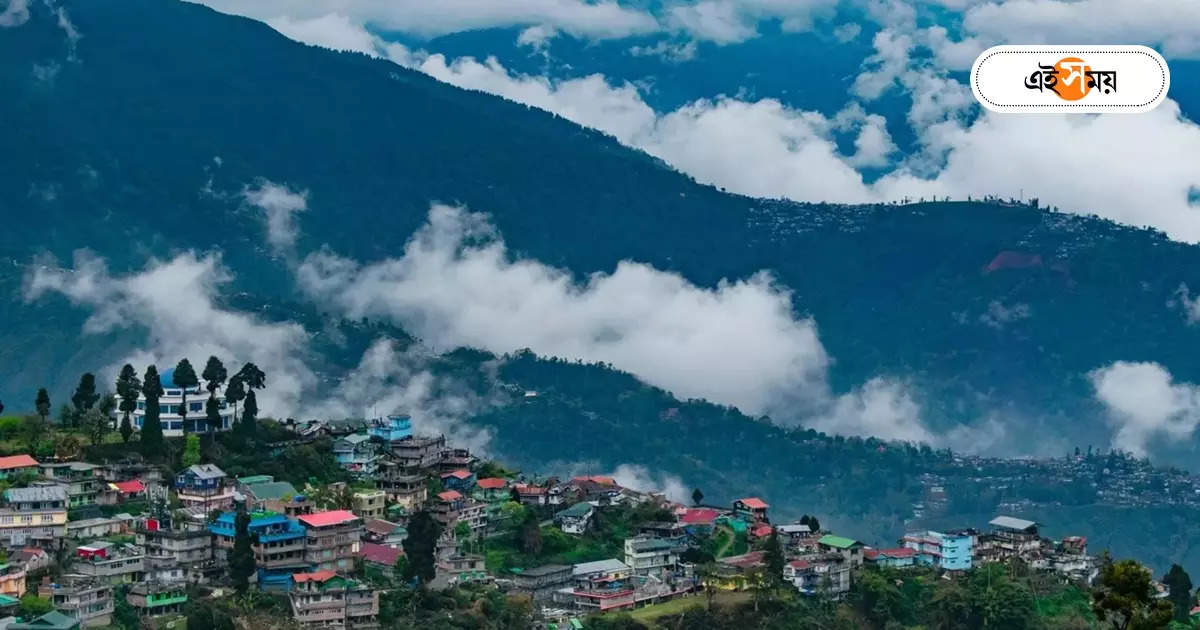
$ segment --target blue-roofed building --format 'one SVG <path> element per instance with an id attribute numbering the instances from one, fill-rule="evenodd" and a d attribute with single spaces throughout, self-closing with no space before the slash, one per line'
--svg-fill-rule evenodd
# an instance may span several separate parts
<path id="1" fill-rule="evenodd" d="M 164 393 L 159 400 L 161 421 L 164 437 L 177 437 L 184 434 L 184 422 L 188 433 L 208 433 L 210 429 L 207 424 L 205 406 L 208 394 L 202 385 L 187 389 L 186 414 L 180 415 L 184 406 L 183 389 L 173 383 L 174 367 L 160 372 L 160 380 Z M 233 408 L 224 401 L 222 391 L 219 387 L 216 393 L 222 423 L 219 431 L 230 430 L 233 422 Z M 133 413 L 131 419 L 135 428 L 140 430 L 145 421 L 145 397 L 140 395 L 136 409 Z"/>
<path id="2" fill-rule="evenodd" d="M 374 438 L 388 442 L 404 440 L 413 437 L 411 417 L 407 414 L 392 414 L 383 419 L 378 418 L 371 421 L 369 428 L 369 435 Z"/>
<path id="3" fill-rule="evenodd" d="M 309 570 L 310 565 L 305 559 L 305 548 L 306 528 L 297 521 L 275 512 L 251 512 L 249 531 L 254 538 L 253 547 L 258 573 L 257 577 L 259 588 L 265 590 L 290 590 L 292 583 L 292 573 Z M 209 529 L 215 536 L 218 549 L 227 551 L 232 549 L 236 532 L 236 512 L 225 512 L 209 525 Z"/>

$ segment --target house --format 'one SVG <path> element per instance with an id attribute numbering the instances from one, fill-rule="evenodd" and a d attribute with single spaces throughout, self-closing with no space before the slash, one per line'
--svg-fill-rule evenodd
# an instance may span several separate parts
<path id="1" fill-rule="evenodd" d="M 410 438 L 389 443 L 394 460 L 407 470 L 431 470 L 436 468 L 442 459 L 442 452 L 446 445 L 445 436 L 431 437 L 414 436 Z"/>
<path id="2" fill-rule="evenodd" d="M 139 582 L 145 577 L 145 554 L 140 546 L 129 544 L 116 544 L 101 541 L 93 544 L 80 546 L 76 551 L 76 558 L 71 567 L 75 573 L 93 578 L 97 581 L 111 586 Z"/>
<path id="3" fill-rule="evenodd" d="M 961 532 L 944 533 L 930 530 L 929 531 L 906 534 L 901 540 L 904 547 L 915 552 L 915 563 L 953 571 L 964 571 L 972 568 L 973 538 L 969 534 Z"/>
<path id="4" fill-rule="evenodd" d="M 360 547 L 363 528 L 363 520 L 348 510 L 335 510 L 302 515 L 297 518 L 306 528 L 305 561 L 320 571 L 352 571 Z"/>
<path id="5" fill-rule="evenodd" d="M 395 565 L 404 554 L 402 549 L 375 543 L 365 542 L 360 546 L 359 554 L 365 567 L 376 570 L 388 577 L 393 577 Z"/>
<path id="6" fill-rule="evenodd" d="M 372 419 L 368 430 L 369 437 L 388 443 L 408 439 L 413 437 L 411 417 L 407 414 L 393 414 L 383 418 Z"/>
<path id="7" fill-rule="evenodd" d="M 155 616 L 172 613 L 180 613 L 189 598 L 182 583 L 141 582 L 130 587 L 125 600 L 138 612 L 139 616 Z"/>
<path id="8" fill-rule="evenodd" d="M 106 536 L 123 534 L 128 531 L 132 517 L 127 520 L 123 518 L 102 518 L 95 518 L 69 521 L 66 528 L 68 537 L 79 540 L 89 540 Z"/>
<path id="9" fill-rule="evenodd" d="M 717 561 L 715 571 L 703 579 L 705 584 L 723 590 L 744 590 L 754 586 L 755 570 L 765 568 L 765 551 L 756 551 L 740 555 L 722 558 Z"/>
<path id="10" fill-rule="evenodd" d="M 386 493 L 381 490 L 355 491 L 352 496 L 352 511 L 361 518 L 366 519 L 375 519 L 383 516 L 386 509 Z"/>
<path id="11" fill-rule="evenodd" d="M 769 505 L 760 498 L 752 497 L 735 500 L 732 506 L 735 512 L 750 516 L 754 520 L 767 521 L 767 512 Z"/>
<path id="12" fill-rule="evenodd" d="M 523 505 L 531 505 L 538 506 L 547 504 L 547 489 L 539 486 L 523 484 L 514 485 L 514 490 L 518 496 L 519 502 Z"/>
<path id="13" fill-rule="evenodd" d="M 145 483 L 138 479 L 128 480 L 129 481 L 109 482 L 107 485 L 109 492 L 105 493 L 106 497 L 111 497 L 111 504 L 118 504 L 127 501 L 145 498 L 147 489 Z"/>
<path id="14" fill-rule="evenodd" d="M 792 560 L 785 565 L 783 578 L 794 586 L 801 594 L 810 595 L 825 593 L 837 597 L 850 591 L 851 570 L 843 555 L 836 553 L 828 554 L 809 554 Z"/>
<path id="15" fill-rule="evenodd" d="M 443 448 L 439 454 L 439 460 L 436 467 L 437 473 L 450 472 L 456 470 L 465 469 L 470 470 L 477 466 L 479 462 L 478 458 L 472 455 L 468 449 L 462 448 Z"/>
<path id="16" fill-rule="evenodd" d="M 66 487 L 58 485 L 49 485 L 24 488 L 11 488 L 3 492 L 4 507 L 0 509 L 0 542 L 10 547 L 36 543 L 40 546 L 48 546 L 67 534 L 66 526 L 68 518 L 67 502 L 68 498 Z"/>
<path id="17" fill-rule="evenodd" d="M 19 599 L 26 593 L 26 583 L 27 567 L 16 561 L 0 564 L 0 594 Z"/>
<path id="18" fill-rule="evenodd" d="M 169 519 L 145 519 L 135 529 L 136 543 L 144 548 L 147 575 L 160 581 L 179 580 L 196 583 L 208 582 L 209 577 L 221 571 L 216 558 L 214 536 L 203 524 L 182 520 L 176 523 Z M 223 566 L 226 557 L 226 552 L 222 550 L 220 559 Z"/>
<path id="19" fill-rule="evenodd" d="M 377 489 L 383 490 L 391 501 L 408 509 L 416 508 L 427 500 L 428 494 L 427 477 L 418 470 L 409 468 L 395 461 L 383 460 L 379 464 L 375 479 Z"/>
<path id="20" fill-rule="evenodd" d="M 334 458 L 342 468 L 359 477 L 365 477 L 374 475 L 378 467 L 378 462 L 381 458 L 377 444 L 366 434 L 351 434 L 337 439 L 333 444 L 333 450 Z"/>
<path id="21" fill-rule="evenodd" d="M 535 601 L 551 600 L 555 591 L 567 585 L 572 581 L 573 567 L 569 565 L 559 565 L 551 564 L 535 568 L 522 570 L 514 569 L 513 584 L 516 592 L 528 595 Z"/>
<path id="22" fill-rule="evenodd" d="M 295 585 L 289 594 L 294 619 L 303 628 L 325 628 L 341 630 L 372 630 L 379 627 L 379 593 L 372 588 L 328 570 L 307 573 L 297 573 L 292 576 Z"/>
<path id="23" fill-rule="evenodd" d="M 508 483 L 506 479 L 495 477 L 479 479 L 475 482 L 475 490 L 474 495 L 477 499 L 485 502 L 494 503 L 510 501 L 512 498 L 512 494 L 508 487 Z"/>
<path id="24" fill-rule="evenodd" d="M 748 534 L 750 538 L 756 540 L 769 538 L 774 531 L 774 529 L 771 525 L 764 523 L 760 523 L 750 528 Z"/>
<path id="25" fill-rule="evenodd" d="M 6 479 L 28 473 L 37 475 L 39 464 L 34 458 L 27 454 L 22 454 L 12 456 L 0 457 L 0 479 Z"/>
<path id="26" fill-rule="evenodd" d="M 22 565 L 27 573 L 31 573 L 47 567 L 51 564 L 51 559 L 48 553 L 44 549 L 35 547 L 26 547 L 9 553 L 9 557 L 10 561 L 16 564 Z"/>
<path id="27" fill-rule="evenodd" d="M 559 525 L 564 533 L 582 535 L 587 529 L 595 510 L 591 504 L 586 502 L 579 502 L 555 514 L 554 519 Z"/>
<path id="28" fill-rule="evenodd" d="M 470 554 L 453 553 L 438 560 L 437 565 L 437 576 L 433 585 L 435 588 L 442 583 L 449 585 L 471 582 L 483 582 L 488 580 L 489 576 L 486 570 L 484 557 L 480 555 Z"/>
<path id="29" fill-rule="evenodd" d="M 459 491 L 465 493 L 470 492 L 476 483 L 476 477 L 471 471 L 464 469 L 451 470 L 440 475 L 443 484 L 445 488 Z"/>
<path id="30" fill-rule="evenodd" d="M 630 567 L 637 575 L 662 575 L 674 571 L 679 561 L 679 556 L 682 550 L 678 544 L 668 540 L 645 538 L 630 538 L 625 540 L 624 547 L 624 563 Z"/>
<path id="31" fill-rule="evenodd" d="M 998 516 L 988 523 L 992 528 L 991 532 L 981 541 L 982 555 L 990 559 L 1002 559 L 1014 557 L 1024 557 L 1035 553 L 1041 549 L 1041 539 L 1038 532 L 1038 524 L 1032 521 L 1006 516 Z"/>
<path id="32" fill-rule="evenodd" d="M 913 566 L 916 564 L 917 551 L 911 548 L 903 547 L 899 548 L 883 549 L 878 550 L 874 549 L 868 549 L 864 550 L 864 559 L 867 564 L 886 567 L 901 568 Z"/>
<path id="33" fill-rule="evenodd" d="M 205 404 L 208 393 L 197 386 L 186 390 L 186 404 L 184 401 L 185 391 L 173 383 L 174 367 L 160 372 L 160 380 L 164 394 L 158 399 L 163 437 L 179 437 L 185 434 L 184 419 L 186 415 L 186 433 L 207 433 L 211 431 L 206 418 Z M 233 425 L 233 411 L 217 388 L 216 393 L 221 424 L 217 431 L 228 431 Z M 136 407 L 131 416 L 131 421 L 134 427 L 139 430 L 143 427 L 146 413 L 146 401 L 144 396 L 139 396 Z"/>
<path id="34" fill-rule="evenodd" d="M 85 576 L 69 574 L 61 577 L 58 582 L 51 582 L 48 575 L 39 586 L 38 596 L 49 599 L 53 606 L 64 614 L 75 619 L 84 627 L 106 626 L 111 625 L 114 607 L 112 595 L 112 587 Z"/>
<path id="35" fill-rule="evenodd" d="M 639 526 L 637 534 L 640 537 L 663 539 L 675 541 L 682 541 L 687 535 L 686 527 L 684 523 L 675 521 L 663 521 L 661 522 L 649 522 L 643 523 Z"/>
<path id="36" fill-rule="evenodd" d="M 97 504 L 102 492 L 106 487 L 101 477 L 103 467 L 85 462 L 63 462 L 61 463 L 45 463 L 39 464 L 39 471 L 40 475 L 51 481 L 65 485 L 69 499 L 68 507 L 73 508 L 83 507 Z"/>
<path id="37" fill-rule="evenodd" d="M 394 547 L 399 547 L 407 536 L 406 528 L 396 523 L 381 519 L 370 519 L 365 521 L 363 538 L 364 542 L 374 543 Z"/>
<path id="38" fill-rule="evenodd" d="M 175 485 L 178 500 L 186 507 L 199 507 L 206 511 L 231 508 L 233 504 L 234 489 L 227 481 L 227 474 L 214 464 L 197 464 L 189 467 L 176 476 Z"/>
<path id="39" fill-rule="evenodd" d="M 616 579 L 624 579 L 633 575 L 633 569 L 618 559 L 610 559 L 574 564 L 572 575 L 574 579 L 589 578 L 600 576 Z"/>
<path id="40" fill-rule="evenodd" d="M 245 497 L 247 509 L 284 513 L 286 514 L 289 505 L 299 494 L 291 482 L 270 480 L 247 485 L 239 484 Z"/>
<path id="41" fill-rule="evenodd" d="M 818 550 L 823 553 L 836 553 L 842 556 L 846 561 L 849 567 L 853 568 L 861 565 L 863 561 L 863 554 L 864 544 L 855 540 L 833 535 L 826 535 L 817 540 Z"/>
<path id="42" fill-rule="evenodd" d="M 701 535 L 711 532 L 714 526 L 716 519 L 721 515 L 719 511 L 711 508 L 689 508 L 684 511 L 679 520 L 685 527 L 688 531 L 694 535 Z"/>
<path id="43" fill-rule="evenodd" d="M 257 577 L 259 588 L 265 590 L 287 590 L 290 586 L 291 575 L 298 569 L 306 568 L 311 564 L 306 554 L 308 529 L 282 514 L 271 512 L 251 512 L 248 529 L 252 537 L 252 547 L 258 572 Z M 217 558 L 224 559 L 233 548 L 236 535 L 236 512 L 225 512 L 209 525 L 209 531 L 214 535 Z"/>
<path id="44" fill-rule="evenodd" d="M 448 490 L 438 494 L 435 502 L 430 508 L 430 512 L 435 519 L 444 527 L 448 528 L 458 520 L 458 514 L 463 508 L 466 503 L 466 501 L 462 494 L 454 490 Z"/>
<path id="45" fill-rule="evenodd" d="M 321 432 L 335 438 L 355 434 L 367 434 L 371 425 L 365 419 L 357 418 L 348 418 L 346 419 L 337 419 L 327 420 L 322 423 Z"/>
<path id="46" fill-rule="evenodd" d="M 23 622 L 15 622 L 8 625 L 8 630 L 77 630 L 80 626 L 80 621 L 76 618 L 62 613 L 56 610 L 51 611 L 31 620 Z"/>

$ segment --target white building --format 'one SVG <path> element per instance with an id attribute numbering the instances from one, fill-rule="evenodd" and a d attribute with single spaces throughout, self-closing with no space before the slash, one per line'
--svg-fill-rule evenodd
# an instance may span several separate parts
<path id="1" fill-rule="evenodd" d="M 172 382 L 174 367 L 160 372 L 160 381 L 165 394 L 159 399 L 162 430 L 165 437 L 176 437 L 184 435 L 184 417 L 180 413 L 183 406 L 183 391 Z M 186 415 L 187 433 L 209 433 L 205 409 L 208 393 L 201 385 L 187 390 Z M 230 430 L 233 422 L 233 408 L 226 403 L 219 388 L 217 394 L 222 422 L 221 431 Z M 145 396 L 139 396 L 137 408 L 131 415 L 131 421 L 136 430 L 141 430 L 145 420 Z M 118 411 L 117 420 L 119 426 L 121 415 Z"/>

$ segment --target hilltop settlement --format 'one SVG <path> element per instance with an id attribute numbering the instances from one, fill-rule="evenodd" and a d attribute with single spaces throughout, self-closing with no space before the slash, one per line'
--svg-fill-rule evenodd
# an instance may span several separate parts
<path id="1" fill-rule="evenodd" d="M 1118 561 L 1088 548 L 1086 537 L 1046 538 L 1036 522 L 1001 513 L 986 523 L 939 531 L 910 531 L 887 547 L 873 547 L 825 528 L 816 514 L 785 523 L 773 518 L 769 497 L 745 496 L 724 504 L 707 503 L 700 488 L 684 498 L 622 486 L 612 475 L 555 476 L 510 470 L 438 435 L 421 435 L 406 412 L 371 419 L 259 420 L 255 391 L 265 387 L 265 374 L 249 363 L 231 377 L 214 357 L 199 376 L 186 360 L 160 375 L 152 365 L 141 377 L 126 365 L 111 397 L 100 395 L 89 373 L 54 423 L 46 391 L 37 393 L 37 415 L 0 418 L 0 447 L 26 449 L 0 458 L 1 630 L 71 630 L 77 628 L 246 628 L 259 626 L 344 630 L 388 628 L 722 628 L 760 620 L 760 627 L 933 628 L 1131 627 L 1193 627 L 1200 615 L 1190 580 L 1179 566 L 1158 581 L 1134 561 Z"/>

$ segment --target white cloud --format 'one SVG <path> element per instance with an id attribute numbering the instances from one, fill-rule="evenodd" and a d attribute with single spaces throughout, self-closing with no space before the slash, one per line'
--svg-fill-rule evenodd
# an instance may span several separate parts
<path id="1" fill-rule="evenodd" d="M 811 321 L 793 317 L 789 294 L 763 273 L 742 281 L 724 282 L 712 291 L 694 286 L 676 274 L 660 272 L 644 264 L 621 262 L 612 274 L 595 274 L 578 284 L 569 274 L 531 260 L 513 260 L 485 216 L 446 206 L 433 206 L 428 222 L 406 245 L 403 257 L 363 266 L 326 251 L 310 255 L 297 271 L 300 287 L 322 304 L 334 305 L 349 316 L 389 317 L 437 347 L 472 346 L 503 353 L 527 347 L 541 354 L 608 362 L 685 397 L 703 397 L 738 406 L 754 414 L 765 410 L 782 394 L 822 396 L 827 358 Z"/>
<path id="2" fill-rule="evenodd" d="M 214 304 L 219 288 L 231 279 L 215 255 L 201 256 L 188 252 L 168 261 L 152 260 L 143 271 L 120 276 L 111 275 L 104 261 L 85 251 L 76 252 L 73 268 L 38 267 L 26 280 L 26 300 L 36 300 L 47 294 L 62 294 L 74 304 L 93 309 L 82 330 L 86 334 L 98 334 L 125 328 L 138 327 L 146 330 L 145 345 L 135 353 L 116 362 L 106 370 L 113 378 L 121 365 L 129 361 L 140 369 L 153 362 L 163 371 L 185 357 L 200 365 L 211 355 L 219 356 L 232 370 L 250 360 L 268 373 L 268 387 L 261 393 L 260 406 L 265 413 L 288 414 L 297 412 L 302 393 L 316 382 L 306 363 L 307 336 L 301 326 L 291 323 L 267 323 L 247 314 L 221 309 Z"/>
<path id="3" fill-rule="evenodd" d="M 662 40 L 652 45 L 630 47 L 629 52 L 632 56 L 657 56 L 669 62 L 678 63 L 695 59 L 698 48 L 696 40 L 689 40 L 685 42 L 674 42 Z"/>
<path id="4" fill-rule="evenodd" d="M 691 490 L 683 484 L 681 478 L 676 475 L 660 471 L 656 475 L 644 466 L 632 464 L 620 464 L 610 476 L 623 487 L 642 492 L 659 492 L 664 494 L 668 500 L 686 504 L 690 504 Z"/>
<path id="5" fill-rule="evenodd" d="M 558 32 L 555 28 L 544 25 L 535 25 L 522 30 L 518 36 L 517 43 L 520 46 L 526 46 L 531 48 L 538 52 L 544 52 L 551 40 L 558 36 Z"/>
<path id="6" fill-rule="evenodd" d="M 343 14 L 331 13 L 308 18 L 296 18 L 285 15 L 271 17 L 265 20 L 267 24 L 289 38 L 313 45 L 341 51 L 359 52 L 374 55 L 379 54 L 378 47 L 381 42 L 377 37 L 369 33 L 362 25 Z"/>
<path id="7" fill-rule="evenodd" d="M 1186 383 L 1175 383 L 1170 373 L 1158 363 L 1136 362 L 1117 362 L 1089 373 L 1097 398 L 1107 409 L 1110 423 L 1116 431 L 1113 440 L 1114 446 L 1138 455 L 1145 455 L 1151 441 L 1157 438 L 1179 440 L 1190 439 L 1200 421 L 1200 387 Z"/>
<path id="8" fill-rule="evenodd" d="M 296 224 L 296 215 L 307 210 L 307 201 L 308 191 L 296 191 L 284 184 L 278 184 L 263 179 L 243 189 L 242 196 L 247 202 L 263 211 L 263 216 L 268 242 L 277 255 L 290 256 L 294 253 L 296 242 L 300 230 Z"/>
<path id="9" fill-rule="evenodd" d="M 1026 304 L 1018 303 L 1008 307 L 999 301 L 993 300 L 989 304 L 987 309 L 979 318 L 979 322 L 996 329 L 1003 329 L 1007 324 L 1032 317 L 1032 309 Z"/>
<path id="10" fill-rule="evenodd" d="M 937 445 L 941 444 L 941 439 L 933 434 L 922 424 L 920 407 L 900 383 L 882 378 L 874 378 L 859 388 L 836 399 L 829 411 L 808 424 L 813 428 L 831 433 L 877 437 L 882 439 L 921 442 Z"/>
<path id="11" fill-rule="evenodd" d="M 0 12 L 0 27 L 14 27 L 23 25 L 29 19 L 30 15 L 28 8 L 28 0 L 9 0 L 4 12 Z"/>
<path id="12" fill-rule="evenodd" d="M 1181 283 L 1173 297 L 1168 303 L 1169 307 L 1178 307 L 1183 311 L 1187 324 L 1192 325 L 1200 321 L 1200 295 L 1196 296 L 1195 298 L 1191 297 L 1189 288 L 1185 283 Z"/>

